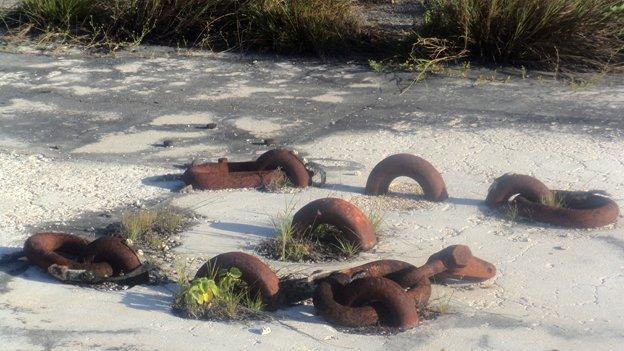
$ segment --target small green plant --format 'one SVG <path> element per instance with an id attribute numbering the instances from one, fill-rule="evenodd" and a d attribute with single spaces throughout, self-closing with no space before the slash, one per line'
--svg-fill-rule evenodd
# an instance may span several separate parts
<path id="1" fill-rule="evenodd" d="M 341 253 L 344 257 L 349 258 L 354 256 L 361 251 L 360 249 L 360 245 L 347 240 L 337 236 L 335 238 L 336 242 L 331 244 Z"/>
<path id="2" fill-rule="evenodd" d="M 515 221 L 518 219 L 519 213 L 517 205 L 513 204 L 510 204 L 506 206 L 505 211 L 505 215 L 509 221 Z"/>
<path id="3" fill-rule="evenodd" d="M 189 282 L 183 278 L 179 283 L 180 289 L 174 300 L 173 308 L 189 317 L 207 319 L 245 319 L 258 317 L 264 308 L 262 301 L 259 297 L 252 296 L 249 287 L 242 279 L 241 271 L 237 268 L 233 267 L 228 270 L 222 269 L 218 271 L 213 268 L 209 269 L 207 277 L 196 278 Z M 186 275 L 180 274 L 181 278 Z"/>
<path id="4" fill-rule="evenodd" d="M 430 308 L 432 311 L 438 314 L 445 314 L 449 312 L 450 308 L 450 304 L 455 291 L 454 290 L 445 298 L 443 297 L 439 298 L 437 303 L 432 305 Z"/>
<path id="5" fill-rule="evenodd" d="M 385 66 L 381 61 L 372 59 L 369 59 L 368 62 L 369 67 L 374 71 L 378 73 L 381 73 L 385 71 Z"/>
<path id="6" fill-rule="evenodd" d="M 383 230 L 383 228 L 385 224 L 385 215 L 381 211 L 377 210 L 371 208 L 367 213 L 367 217 L 371 223 L 375 234 L 379 235 Z"/>

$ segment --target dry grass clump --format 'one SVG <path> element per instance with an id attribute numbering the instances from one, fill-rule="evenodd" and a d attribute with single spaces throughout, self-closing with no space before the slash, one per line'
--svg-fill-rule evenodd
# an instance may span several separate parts
<path id="1" fill-rule="evenodd" d="M 135 243 L 142 244 L 146 244 L 153 249 L 160 249 L 163 244 L 169 236 L 180 232 L 189 220 L 187 216 L 181 213 L 171 209 L 161 209 L 157 210 L 142 210 L 137 212 L 123 213 L 119 229 L 121 236 Z"/>
<path id="2" fill-rule="evenodd" d="M 464 50 L 471 56 L 495 62 L 508 63 L 531 63 L 556 68 L 569 64 L 577 66 L 600 68 L 609 63 L 623 63 L 622 50 L 624 46 L 624 1 L 620 0 L 422 0 L 426 10 L 424 22 L 417 32 L 421 38 L 434 38 L 444 41 L 444 45 L 453 47 L 456 55 Z M 423 50 L 422 45 L 416 44 L 415 51 Z"/>

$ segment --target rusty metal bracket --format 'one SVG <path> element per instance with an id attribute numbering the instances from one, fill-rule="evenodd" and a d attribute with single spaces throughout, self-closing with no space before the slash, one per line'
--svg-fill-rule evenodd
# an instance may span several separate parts
<path id="1" fill-rule="evenodd" d="M 274 149 L 264 153 L 256 161 L 236 162 L 230 162 L 225 158 L 221 158 L 215 163 L 207 163 L 196 165 L 191 165 L 182 176 L 183 181 L 197 189 L 212 190 L 234 188 L 256 188 L 282 181 L 285 175 L 292 185 L 298 187 L 307 187 L 311 184 L 310 176 L 302 161 L 295 155 L 286 149 Z"/>

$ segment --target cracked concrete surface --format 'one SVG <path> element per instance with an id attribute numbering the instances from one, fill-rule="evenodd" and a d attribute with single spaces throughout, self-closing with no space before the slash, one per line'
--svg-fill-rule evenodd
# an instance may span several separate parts
<path id="1" fill-rule="evenodd" d="M 612 76 L 582 89 L 551 80 L 513 78 L 506 83 L 457 78 L 435 78 L 399 93 L 409 82 L 409 74 L 377 74 L 357 65 L 210 54 L 176 55 L 164 49 L 147 49 L 141 53 L 109 57 L 63 57 L 0 53 L 0 226 L 3 253 L 14 252 L 28 235 L 42 226 L 58 228 L 87 211 L 106 211 L 137 202 L 162 201 L 193 210 L 206 217 L 183 235 L 184 244 L 176 251 L 185 258 L 205 258 L 234 249 L 250 252 L 259 241 L 274 234 L 270 217 L 326 195 L 354 200 L 360 207 L 381 209 L 385 217 L 385 233 L 376 249 L 348 262 L 290 264 L 268 261 L 280 273 L 333 269 L 379 258 L 396 258 L 420 265 L 432 253 L 452 244 L 468 244 L 476 255 L 492 262 L 499 268 L 496 279 L 473 286 L 435 286 L 431 306 L 446 311 L 436 319 L 423 321 L 420 327 L 397 335 L 381 336 L 345 333 L 325 324 L 308 304 L 278 311 L 274 322 L 228 323 L 185 320 L 172 315 L 169 306 L 175 286 L 137 287 L 124 291 L 102 291 L 59 284 L 34 268 L 17 265 L 0 269 L 0 341 L 10 349 L 148 349 L 169 350 L 194 349 L 203 344 L 225 349 L 304 350 L 365 349 L 527 350 L 578 349 L 613 350 L 624 341 L 624 309 L 619 301 L 623 292 L 624 246 L 620 224 L 593 230 L 571 230 L 523 221 L 515 223 L 481 205 L 492 179 L 507 172 L 532 174 L 554 189 L 604 189 L 622 206 L 624 202 L 623 114 L 624 84 L 621 76 Z M 192 159 L 252 159 L 267 149 L 255 141 L 274 136 L 280 144 L 296 149 L 328 170 L 328 186 L 287 193 L 265 193 L 251 190 L 180 193 L 170 192 L 180 184 L 160 181 L 156 175 L 182 172 L 176 166 Z M 407 151 L 428 159 L 444 176 L 451 198 L 443 203 L 426 203 L 412 197 L 372 199 L 361 194 L 369 171 L 383 156 Z M 162 148 L 164 139 L 175 139 L 174 148 Z M 267 325 L 273 331 L 266 336 L 257 331 Z M 203 129 L 208 122 L 217 122 L 216 130 Z"/>

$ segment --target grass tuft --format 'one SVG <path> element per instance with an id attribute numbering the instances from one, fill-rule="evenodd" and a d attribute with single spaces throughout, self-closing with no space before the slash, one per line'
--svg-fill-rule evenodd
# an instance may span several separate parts
<path id="1" fill-rule="evenodd" d="M 454 46 L 456 54 L 464 50 L 471 56 L 495 62 L 512 63 L 531 62 L 535 64 L 557 69 L 564 64 L 571 64 L 601 69 L 606 64 L 616 62 L 622 63 L 622 50 L 624 46 L 624 2 L 619 0 L 423 0 L 426 11 L 423 23 L 418 32 L 422 38 L 435 38 L 446 41 L 447 45 Z"/>
<path id="2" fill-rule="evenodd" d="M 556 193 L 551 193 L 551 194 L 547 196 L 543 196 L 540 200 L 540 202 L 544 205 L 557 208 L 565 208 L 566 206 L 566 202 L 564 197 Z"/>
<path id="3" fill-rule="evenodd" d="M 323 224 L 317 226 L 311 231 L 306 232 L 302 234 L 298 234 L 292 223 L 292 215 L 286 212 L 272 219 L 273 225 L 277 234 L 275 238 L 268 239 L 261 243 L 258 249 L 258 252 L 270 258 L 282 261 L 292 261 L 296 262 L 307 261 L 323 261 L 341 259 L 346 259 L 357 255 L 361 250 L 359 244 L 348 241 L 343 237 L 343 233 L 334 226 Z"/>
<path id="4" fill-rule="evenodd" d="M 160 249 L 167 237 L 173 234 L 180 232 L 185 224 L 188 223 L 188 218 L 183 214 L 171 209 L 160 209 L 158 210 L 142 210 L 137 212 L 127 213 L 123 213 L 120 225 L 120 232 L 121 236 L 135 243 L 145 243 L 151 248 L 156 249 Z"/>

